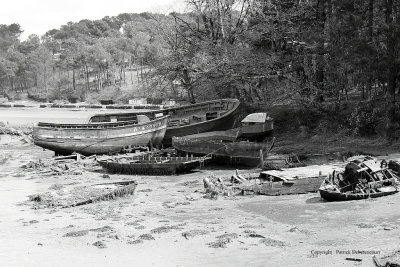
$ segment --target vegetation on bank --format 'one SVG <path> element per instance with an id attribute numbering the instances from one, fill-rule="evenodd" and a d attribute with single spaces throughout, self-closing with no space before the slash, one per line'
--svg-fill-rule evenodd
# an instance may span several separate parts
<path id="1" fill-rule="evenodd" d="M 145 13 L 139 14 L 122 14 L 97 20 L 82 20 L 78 22 L 69 22 L 58 29 L 52 29 L 41 37 L 34 35 L 23 41 L 19 39 L 22 29 L 18 24 L 0 25 L 0 93 L 11 98 L 19 92 L 27 92 L 33 99 L 46 100 L 94 101 L 100 97 L 109 97 L 123 103 L 135 96 L 187 99 L 191 102 L 226 97 L 239 98 L 251 110 L 271 108 L 281 129 L 294 130 L 308 134 L 322 132 L 340 132 L 346 135 L 359 135 L 364 136 L 379 135 L 394 141 L 399 135 L 399 114 L 397 101 L 399 76 L 400 1 L 387 0 L 312 0 L 302 1 L 292 0 L 276 1 L 242 0 L 223 1 L 217 0 L 193 0 L 188 2 L 188 12 L 183 14 L 173 13 L 166 15 Z"/>

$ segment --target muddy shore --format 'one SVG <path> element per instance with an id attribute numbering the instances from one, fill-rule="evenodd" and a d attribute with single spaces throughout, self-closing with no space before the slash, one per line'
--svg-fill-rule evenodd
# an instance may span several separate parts
<path id="1" fill-rule="evenodd" d="M 0 240 L 0 257 L 4 266 L 224 266 L 368 266 L 374 266 L 372 255 L 382 256 L 399 249 L 400 194 L 374 199 L 336 203 L 323 202 L 317 193 L 276 197 L 252 195 L 228 197 L 220 196 L 215 200 L 204 198 L 203 178 L 213 175 L 229 177 L 236 170 L 212 166 L 183 175 L 175 176 L 161 176 L 105 175 L 101 170 L 93 171 L 84 170 L 80 173 L 62 173 L 58 175 L 43 174 L 21 168 L 24 164 L 41 159 L 51 158 L 53 153 L 21 141 L 19 136 L 0 135 Z M 30 195 L 51 191 L 57 188 L 127 180 L 135 180 L 138 184 L 135 195 L 108 201 L 104 201 L 78 207 L 35 209 L 25 203 Z M 345 258 L 358 258 L 361 262 L 350 261 Z M 387 157 L 400 159 L 400 155 L 390 155 Z M 323 168 L 314 167 L 316 174 Z M 251 170 L 238 170 L 244 174 Z"/>
<path id="2" fill-rule="evenodd" d="M 1 239 L 0 252 L 7 266 L 35 265 L 46 266 L 62 265 L 67 266 L 97 265 L 102 266 L 154 265 L 159 266 L 241 266 L 251 264 L 257 266 L 283 263 L 287 266 L 307 265 L 312 266 L 353 266 L 354 262 L 345 261 L 348 252 L 357 251 L 349 256 L 362 259 L 361 266 L 373 266 L 371 254 L 359 254 L 373 252 L 384 254 L 397 249 L 400 215 L 397 207 L 400 194 L 374 200 L 339 203 L 322 202 L 317 194 L 311 194 L 275 197 L 253 196 L 220 197 L 216 200 L 204 199 L 202 178 L 212 175 L 228 176 L 233 170 L 218 170 L 210 168 L 183 175 L 166 177 L 111 175 L 107 179 L 99 172 L 84 172 L 80 175 L 47 176 L 24 172 L 19 166 L 32 160 L 52 156 L 51 152 L 39 149 L 30 144 L 22 144 L 14 137 L 1 136 L 1 149 L 3 157 L 0 176 L 2 182 L 0 208 Z M 139 185 L 134 196 L 67 209 L 48 209 L 34 210 L 29 206 L 20 204 L 28 199 L 28 195 L 47 191 L 54 185 L 80 185 L 108 181 L 118 181 L 135 179 Z"/>

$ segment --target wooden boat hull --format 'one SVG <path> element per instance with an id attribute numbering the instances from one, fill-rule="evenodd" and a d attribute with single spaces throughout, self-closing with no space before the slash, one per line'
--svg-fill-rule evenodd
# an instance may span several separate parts
<path id="1" fill-rule="evenodd" d="M 91 116 L 88 123 L 99 122 L 109 122 L 113 120 L 119 121 L 128 120 L 132 117 L 138 114 L 166 115 L 170 115 L 170 118 L 164 138 L 163 143 L 165 145 L 172 145 L 172 137 L 177 137 L 200 133 L 211 131 L 221 131 L 233 128 L 237 118 L 237 114 L 239 110 L 240 101 L 236 99 L 222 99 L 220 100 L 216 100 L 178 107 L 168 108 L 155 111 L 128 113 L 118 113 L 98 114 Z"/>
<path id="2" fill-rule="evenodd" d="M 299 194 L 303 194 L 313 192 L 318 192 L 319 188 L 325 177 L 309 177 L 293 180 L 287 182 L 281 181 L 268 182 L 264 182 L 260 185 L 252 185 L 246 189 L 258 194 L 272 196 L 282 195 Z"/>
<path id="3" fill-rule="evenodd" d="M 206 159 L 202 158 L 194 158 L 176 157 L 172 158 L 162 157 L 152 157 L 145 160 L 138 159 L 139 162 L 135 162 L 134 160 L 130 162 L 116 162 L 105 160 L 98 161 L 100 165 L 110 173 L 133 174 L 160 175 L 173 175 L 188 172 L 199 167 L 203 166 Z M 162 162 L 168 160 L 170 162 Z M 157 160 L 159 161 L 157 164 Z"/>
<path id="4" fill-rule="evenodd" d="M 29 201 L 31 201 L 34 209 L 50 208 L 54 209 L 56 207 L 67 208 L 79 206 L 97 202 L 112 200 L 121 197 L 126 197 L 134 194 L 137 186 L 137 181 L 121 181 L 119 182 L 104 183 L 74 187 L 75 188 L 68 187 L 64 187 L 56 191 L 60 194 L 52 194 L 55 192 L 50 192 L 42 194 L 37 194 L 29 196 Z"/>
<path id="5" fill-rule="evenodd" d="M 250 141 L 262 141 L 267 137 L 271 136 L 273 133 L 273 121 L 268 121 L 263 124 L 252 125 L 248 126 L 242 126 L 240 129 L 239 138 L 246 139 Z"/>
<path id="6" fill-rule="evenodd" d="M 358 194 L 353 193 L 349 194 L 339 192 L 335 192 L 328 190 L 320 189 L 319 191 L 322 198 L 327 201 L 337 201 L 358 200 L 371 198 L 375 198 L 389 195 L 397 193 L 398 191 L 379 192 L 367 194 L 358 193 Z"/>
<path id="7" fill-rule="evenodd" d="M 208 155 L 212 156 L 213 161 L 217 163 L 233 165 L 239 165 L 251 167 L 256 167 L 261 164 L 260 151 L 266 151 L 269 147 L 269 145 L 265 143 L 239 142 L 224 142 L 217 140 L 209 140 L 192 138 L 189 136 L 185 137 L 173 137 L 172 142 L 173 147 L 180 153 L 185 154 L 204 155 Z"/>
<path id="8" fill-rule="evenodd" d="M 46 124 L 39 125 L 34 127 L 33 134 L 34 143 L 41 147 L 55 151 L 56 154 L 67 155 L 76 152 L 85 155 L 117 153 L 122 151 L 127 148 L 131 148 L 144 147 L 149 145 L 154 146 L 159 146 L 165 134 L 168 117 L 162 117 L 146 123 L 140 124 L 131 124 L 127 122 L 123 123 L 93 124 L 78 124 L 74 125 Z"/>
<path id="9" fill-rule="evenodd" d="M 226 114 L 217 118 L 208 120 L 201 122 L 192 124 L 185 126 L 178 126 L 174 127 L 168 126 L 164 139 L 163 144 L 170 145 L 172 144 L 172 137 L 180 137 L 194 134 L 207 132 L 214 131 L 222 131 L 230 129 L 234 127 L 239 109 L 240 102 L 237 100 L 221 100 L 220 103 L 223 107 L 220 109 L 227 110 Z M 211 104 L 219 103 L 217 100 L 212 102 L 206 102 L 197 104 L 200 110 L 213 110 Z M 183 108 L 182 111 L 186 111 Z"/>

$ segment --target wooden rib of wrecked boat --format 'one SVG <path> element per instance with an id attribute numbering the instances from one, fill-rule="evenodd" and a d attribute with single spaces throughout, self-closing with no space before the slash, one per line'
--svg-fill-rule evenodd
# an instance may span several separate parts
<path id="1" fill-rule="evenodd" d="M 159 116 L 168 115 L 170 116 L 166 132 L 164 137 L 163 144 L 167 145 L 171 145 L 173 136 L 177 137 L 200 133 L 211 131 L 221 131 L 231 129 L 235 124 L 238 111 L 239 111 L 240 101 L 236 99 L 221 99 L 194 104 L 168 108 L 155 111 L 140 112 L 132 113 L 114 113 L 98 114 L 94 115 L 89 118 L 89 123 L 109 122 L 128 121 L 138 114 L 144 114 L 155 117 Z"/>
<path id="2" fill-rule="evenodd" d="M 205 163 L 210 158 L 204 157 L 161 157 L 148 155 L 146 156 L 122 157 L 112 158 L 105 160 L 98 160 L 99 164 L 110 173 L 135 174 L 158 175 L 172 175 L 189 172 L 194 169 L 203 167 Z"/>
<path id="3" fill-rule="evenodd" d="M 321 197 L 328 201 L 336 201 L 355 200 L 380 197 L 397 193 L 399 190 L 399 178 L 389 169 L 385 165 L 370 157 L 365 157 L 351 161 L 347 164 L 344 172 L 334 173 L 324 180 L 319 190 Z"/>
<path id="4" fill-rule="evenodd" d="M 33 129 L 33 135 L 34 143 L 41 147 L 55 151 L 56 154 L 67 155 L 76 152 L 85 155 L 114 153 L 123 152 L 124 150 L 150 146 L 160 146 L 167 127 L 168 116 L 157 118 L 150 120 L 146 115 L 138 115 L 130 121 L 113 122 L 109 123 L 75 124 L 67 124 L 47 123 L 39 122 Z"/>

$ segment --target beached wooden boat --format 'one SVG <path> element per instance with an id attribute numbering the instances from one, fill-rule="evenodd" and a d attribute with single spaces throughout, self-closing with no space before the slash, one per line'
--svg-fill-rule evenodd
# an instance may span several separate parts
<path id="1" fill-rule="evenodd" d="M 236 173 L 229 178 L 227 177 L 220 177 L 206 178 L 203 180 L 205 188 L 209 190 L 227 194 L 236 194 L 240 192 L 245 195 L 250 194 L 257 194 L 271 196 L 298 194 L 303 194 L 313 192 L 317 192 L 325 176 L 307 177 L 288 177 L 272 171 L 266 171 L 259 173 L 241 174 L 240 175 L 236 169 Z"/>
<path id="2" fill-rule="evenodd" d="M 167 126 L 168 116 L 165 116 L 151 120 L 145 115 L 137 115 L 129 121 L 114 122 L 108 123 L 76 124 L 38 123 L 33 129 L 33 135 L 34 143 L 41 147 L 55 151 L 58 154 L 67 155 L 76 152 L 84 155 L 101 154 L 116 153 L 148 146 L 159 146 L 163 139 Z"/>
<path id="3" fill-rule="evenodd" d="M 319 191 L 321 196 L 324 200 L 331 201 L 339 201 L 356 200 L 380 197 L 397 193 L 398 191 L 395 187 L 391 186 L 384 186 L 379 188 L 374 192 L 369 191 L 369 192 L 362 193 L 344 192 L 337 192 L 327 189 L 320 189 Z"/>
<path id="4" fill-rule="evenodd" d="M 49 208 L 54 208 L 58 207 L 62 208 L 66 208 L 84 205 L 102 201 L 112 200 L 121 197 L 126 197 L 134 194 L 137 186 L 137 181 L 120 181 L 118 182 L 114 182 L 97 184 L 80 186 L 75 186 L 75 187 L 60 185 L 57 189 L 58 193 L 50 192 L 46 192 L 29 196 L 29 200 L 28 204 L 32 204 L 34 209 Z"/>
<path id="5" fill-rule="evenodd" d="M 263 156 L 270 148 L 272 144 L 264 143 L 259 143 L 244 141 L 240 141 L 236 142 L 220 140 L 205 139 L 203 134 L 197 134 L 181 137 L 172 137 L 172 145 L 179 153 L 184 154 L 204 155 L 208 155 L 212 157 L 213 161 L 221 164 L 238 165 L 253 167 L 261 166 L 263 160 Z"/>
<path id="6" fill-rule="evenodd" d="M 98 114 L 94 115 L 89 118 L 89 123 L 109 122 L 128 121 L 134 116 L 138 114 L 144 114 L 155 117 L 166 115 L 170 116 L 166 132 L 164 137 L 163 144 L 168 145 L 172 145 L 172 137 L 177 137 L 200 133 L 212 131 L 221 131 L 230 129 L 234 127 L 239 109 L 240 101 L 236 99 L 221 99 L 177 107 L 167 108 L 155 111 L 120 113 L 112 113 Z"/>
<path id="7" fill-rule="evenodd" d="M 209 160 L 209 158 L 201 157 L 164 157 L 147 155 L 146 156 L 121 157 L 106 159 L 108 160 L 100 160 L 98 161 L 101 166 L 108 171 L 112 173 L 135 174 L 160 175 L 173 175 L 190 171 L 196 168 L 204 167 L 205 162 Z"/>
<path id="8" fill-rule="evenodd" d="M 259 184 L 255 184 L 249 187 L 254 193 L 265 195 L 274 196 L 279 195 L 302 194 L 313 192 L 318 192 L 321 184 L 326 177 L 325 176 L 307 177 L 298 178 L 296 177 L 288 177 L 276 174 L 269 171 L 265 171 L 260 173 L 260 178 L 263 182 Z"/>
<path id="9" fill-rule="evenodd" d="M 322 198 L 328 201 L 337 201 L 356 200 L 370 198 L 374 198 L 394 194 L 399 191 L 399 178 L 389 169 L 380 162 L 370 157 L 363 157 L 352 161 L 347 164 L 344 172 L 335 172 L 326 179 L 325 179 L 320 187 L 319 191 Z"/>
<path id="10" fill-rule="evenodd" d="M 272 134 L 274 128 L 273 123 L 273 119 L 265 113 L 252 113 L 247 116 L 241 121 L 241 125 L 239 129 L 239 133 L 238 138 L 245 139 L 251 141 L 263 141 L 264 139 Z"/>
<path id="11" fill-rule="evenodd" d="M 239 140 L 246 141 L 265 141 L 267 137 L 271 136 L 273 131 L 273 119 L 265 113 L 252 113 L 244 118 L 241 122 L 241 126 L 236 128 L 229 129 L 224 131 L 211 131 L 197 134 L 193 135 L 196 139 L 209 140 L 217 140 L 234 142 Z"/>

